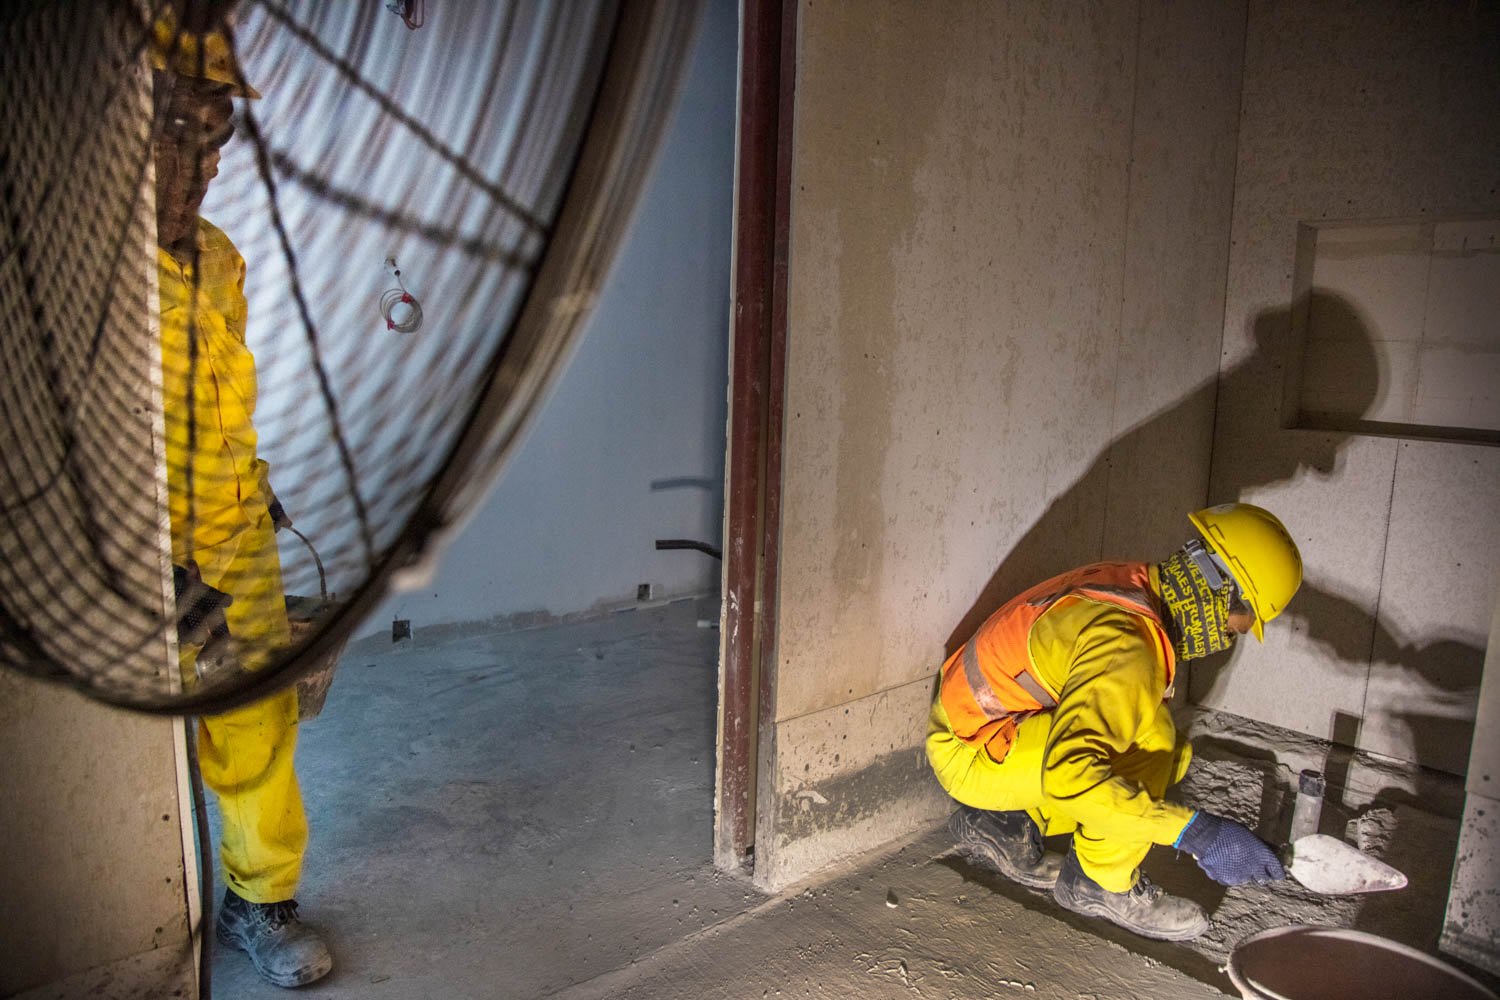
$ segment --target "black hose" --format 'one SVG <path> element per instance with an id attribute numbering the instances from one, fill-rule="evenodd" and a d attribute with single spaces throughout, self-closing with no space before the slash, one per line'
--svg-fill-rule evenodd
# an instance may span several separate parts
<path id="1" fill-rule="evenodd" d="M 200 923 L 199 928 L 199 1000 L 212 1000 L 212 959 L 214 887 L 214 875 L 205 790 L 199 768 L 197 745 L 198 721 L 193 717 L 185 717 L 183 721 L 186 740 L 189 773 L 192 793 L 199 858 Z"/>
<path id="2" fill-rule="evenodd" d="M 719 549 L 701 541 L 682 539 L 657 539 L 654 546 L 658 550 L 688 549 L 702 552 L 716 559 L 722 559 L 722 554 Z"/>

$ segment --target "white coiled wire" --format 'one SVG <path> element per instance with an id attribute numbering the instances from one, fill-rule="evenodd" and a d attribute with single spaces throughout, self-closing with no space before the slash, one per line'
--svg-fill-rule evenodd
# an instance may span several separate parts
<path id="1" fill-rule="evenodd" d="M 405 289 L 400 270 L 396 269 L 394 273 L 399 286 L 385 291 L 380 300 L 380 312 L 386 323 L 387 329 L 403 334 L 413 333 L 420 328 L 424 316 L 420 302 Z M 403 315 L 398 318 L 398 309 Z"/>

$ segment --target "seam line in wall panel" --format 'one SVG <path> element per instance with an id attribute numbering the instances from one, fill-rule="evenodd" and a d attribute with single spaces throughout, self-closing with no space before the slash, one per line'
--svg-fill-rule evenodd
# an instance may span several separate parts
<path id="1" fill-rule="evenodd" d="M 1360 730 L 1354 737 L 1356 744 L 1360 741 L 1360 734 L 1364 728 L 1369 701 L 1369 693 L 1375 659 L 1375 647 L 1380 625 L 1380 613 L 1385 583 L 1385 570 L 1389 552 L 1390 537 L 1394 508 L 1394 498 L 1398 479 L 1400 454 L 1406 442 L 1397 441 L 1395 445 L 1395 454 L 1392 467 L 1390 488 L 1383 536 L 1380 566 L 1377 577 L 1378 585 L 1372 616 L 1372 624 L 1366 666 L 1366 674 L 1359 715 Z M 1415 746 L 1410 750 L 1415 755 Z"/>
<path id="2" fill-rule="evenodd" d="M 849 702 L 844 702 L 813 708 L 798 714 L 777 719 L 775 724 L 779 726 L 841 707 L 847 707 L 858 702 L 888 694 L 918 683 L 929 684 L 934 683 L 936 674 L 941 665 L 941 661 L 937 661 L 929 675 L 898 683 L 860 696 Z"/>
<path id="3" fill-rule="evenodd" d="M 1138 2 L 1129 137 L 1127 148 L 1127 172 L 1122 231 L 1122 255 L 1116 323 L 1116 361 L 1111 367 L 1113 374 L 1108 426 L 1109 442 L 1106 453 L 1103 516 L 1094 558 L 1102 560 L 1109 535 L 1110 512 L 1113 506 L 1113 476 L 1119 432 L 1117 425 L 1120 365 L 1125 337 L 1125 304 L 1130 284 L 1131 242 L 1131 212 L 1134 189 L 1137 117 L 1139 105 L 1143 11 Z"/>
<path id="4" fill-rule="evenodd" d="M 1245 5 L 1244 23 L 1241 44 L 1239 48 L 1240 64 L 1238 78 L 1240 101 L 1234 128 L 1233 168 L 1230 189 L 1230 210 L 1221 301 L 1221 319 L 1220 342 L 1214 379 L 1208 478 L 1204 503 L 1212 502 L 1218 451 L 1220 404 L 1226 340 L 1228 335 L 1229 303 L 1228 293 L 1233 265 L 1236 226 L 1239 206 L 1238 201 L 1240 160 L 1239 147 L 1244 127 L 1247 53 L 1250 42 L 1250 11 L 1248 1 Z"/>
<path id="5" fill-rule="evenodd" d="M 1430 232 L 1427 238 L 1428 251 L 1426 271 L 1424 281 L 1421 323 L 1417 332 L 1418 339 L 1413 361 L 1415 370 L 1411 382 L 1411 395 L 1407 402 L 1408 412 L 1414 422 L 1418 419 L 1417 407 L 1420 401 L 1421 393 L 1423 353 L 1426 347 L 1425 337 L 1431 309 L 1431 292 L 1436 254 L 1435 227 L 1429 222 L 1422 227 Z"/>

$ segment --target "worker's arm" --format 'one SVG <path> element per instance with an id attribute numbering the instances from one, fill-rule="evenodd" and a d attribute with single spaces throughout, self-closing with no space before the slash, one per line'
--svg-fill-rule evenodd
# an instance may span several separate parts
<path id="1" fill-rule="evenodd" d="M 216 303 L 225 317 L 225 334 L 233 337 L 239 349 L 236 353 L 234 370 L 238 398 L 252 400 L 252 404 L 236 417 L 241 421 L 242 432 L 247 434 L 253 444 L 255 434 L 252 424 L 253 401 L 256 397 L 256 378 L 255 363 L 246 343 L 246 322 L 247 306 L 244 294 L 246 275 L 245 261 L 225 234 L 203 221 L 206 243 L 230 262 L 226 266 L 232 278 L 233 291 L 220 294 Z M 252 461 L 252 471 L 275 530 L 292 527 L 293 523 L 271 486 L 269 479 L 269 464 L 257 455 Z"/>
<path id="2" fill-rule="evenodd" d="M 1043 769 L 1043 790 L 1050 806 L 1074 819 L 1094 835 L 1172 844 L 1194 814 L 1186 806 L 1157 799 L 1139 785 L 1112 772 L 1111 760 L 1131 747 L 1148 726 L 1154 725 L 1165 692 L 1166 674 L 1155 639 L 1144 621 L 1125 610 L 1100 610 L 1076 635 L 1046 748 Z"/>

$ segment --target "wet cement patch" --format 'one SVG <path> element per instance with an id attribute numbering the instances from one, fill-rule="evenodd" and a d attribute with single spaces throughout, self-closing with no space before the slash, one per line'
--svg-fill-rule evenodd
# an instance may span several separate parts
<path id="1" fill-rule="evenodd" d="M 922 747 L 885 753 L 863 768 L 783 792 L 778 801 L 778 831 L 780 843 L 784 845 L 872 819 L 891 808 L 892 804 L 909 799 L 913 788 L 933 783 L 934 779 Z"/>

